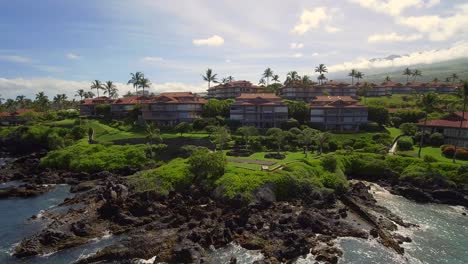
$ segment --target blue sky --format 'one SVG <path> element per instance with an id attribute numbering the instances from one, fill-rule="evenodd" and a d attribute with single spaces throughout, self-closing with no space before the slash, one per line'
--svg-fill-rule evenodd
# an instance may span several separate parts
<path id="1" fill-rule="evenodd" d="M 184 90 L 201 91 L 206 88 L 199 75 L 209 66 L 222 77 L 228 75 L 258 83 L 261 72 L 269 66 L 282 77 L 291 69 L 314 77 L 313 67 L 324 62 L 329 68 L 332 77 L 345 75 L 346 71 L 355 68 L 365 73 L 380 68 L 435 62 L 468 56 L 468 1 L 408 0 L 344 0 L 340 1 L 290 0 L 253 1 L 233 0 L 137 0 L 133 1 L 113 0 L 18 0 L 12 1 L 0 0 L 0 95 L 9 98 L 21 93 L 31 97 L 42 89 L 48 94 L 65 93 L 72 96 L 75 89 L 88 87 L 92 79 L 117 81 L 122 93 L 130 88 L 125 85 L 130 72 L 143 71 L 153 84 L 152 91 Z M 382 58 L 392 54 L 407 55 L 390 63 L 384 60 L 368 61 L 372 58 Z"/>

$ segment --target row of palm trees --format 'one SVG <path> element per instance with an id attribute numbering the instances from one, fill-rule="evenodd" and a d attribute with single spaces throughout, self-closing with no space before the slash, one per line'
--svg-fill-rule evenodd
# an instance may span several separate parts
<path id="1" fill-rule="evenodd" d="M 23 95 L 19 95 L 14 99 L 8 99 L 6 100 L 0 97 L 0 109 L 12 113 L 18 109 L 27 108 L 33 108 L 39 111 L 46 111 L 52 108 L 60 110 L 71 106 L 76 102 L 72 101 L 69 101 L 66 94 L 58 94 L 53 97 L 52 100 L 49 100 L 48 96 L 46 96 L 44 92 L 40 92 L 35 95 L 35 100 L 30 99 Z"/>
<path id="2" fill-rule="evenodd" d="M 355 77 L 358 81 L 358 84 L 360 80 L 363 79 L 364 75 L 363 73 L 354 69 L 352 69 L 348 75 L 349 76 L 352 78 L 352 85 L 354 85 L 354 79 Z"/>

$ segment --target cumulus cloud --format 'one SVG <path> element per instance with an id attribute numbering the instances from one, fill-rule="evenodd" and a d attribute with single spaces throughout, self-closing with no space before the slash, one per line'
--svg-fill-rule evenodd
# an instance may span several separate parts
<path id="1" fill-rule="evenodd" d="M 354 68 L 362 69 L 382 68 L 408 66 L 418 64 L 428 64 L 462 58 L 468 58 L 468 42 L 460 42 L 447 49 L 430 50 L 419 52 L 414 52 L 391 60 L 385 59 L 376 59 L 370 60 L 366 58 L 359 58 L 353 61 L 346 62 L 339 64 L 328 66 L 330 72 L 336 72 L 347 71 Z"/>
<path id="2" fill-rule="evenodd" d="M 460 33 L 465 33 L 468 26 L 468 4 L 464 4 L 456 7 L 455 11 L 452 15 L 444 17 L 437 15 L 413 16 L 405 17 L 401 17 L 396 21 L 400 24 L 416 30 L 422 33 L 427 34 L 430 40 L 437 41 L 444 41 Z"/>
<path id="3" fill-rule="evenodd" d="M 195 39 L 192 41 L 194 45 L 199 46 L 220 46 L 224 44 L 224 39 L 221 37 L 217 35 L 212 35 L 214 36 L 204 39 Z"/>
<path id="4" fill-rule="evenodd" d="M 0 61 L 4 61 L 18 63 L 31 63 L 32 61 L 33 60 L 27 57 L 14 55 L 0 55 Z"/>
<path id="5" fill-rule="evenodd" d="M 335 33 L 341 31 L 341 29 L 337 27 L 331 26 L 326 26 L 325 29 L 326 32 L 331 33 Z"/>
<path id="6" fill-rule="evenodd" d="M 291 49 L 302 49 L 304 46 L 304 44 L 302 43 L 291 43 L 290 46 Z"/>
<path id="7" fill-rule="evenodd" d="M 18 95 L 24 95 L 29 98 L 33 99 L 37 93 L 43 91 L 51 98 L 55 95 L 65 93 L 69 99 L 78 98 L 74 96 L 78 89 L 90 90 L 90 81 L 77 81 L 52 78 L 30 78 L 32 79 L 18 78 L 10 79 L 4 78 L 0 78 L 0 93 L 3 98 L 14 98 Z M 148 91 L 156 93 L 174 91 L 181 91 L 204 92 L 206 89 L 206 85 L 202 83 L 196 85 L 177 82 L 169 82 L 165 83 L 153 83 Z M 124 83 L 114 82 L 117 87 L 120 95 L 126 94 L 129 91 L 134 91 L 133 87 Z"/>
<path id="8" fill-rule="evenodd" d="M 307 32 L 312 29 L 318 29 L 321 24 L 330 19 L 330 17 L 327 13 L 326 10 L 327 11 L 325 7 L 317 7 L 316 9 L 310 10 L 304 9 L 300 17 L 299 21 L 294 27 L 292 31 L 294 33 L 301 35 L 305 34 Z"/>
<path id="9" fill-rule="evenodd" d="M 71 60 L 77 60 L 81 59 L 81 56 L 77 54 L 73 53 L 67 53 L 66 55 L 66 59 L 67 58 Z"/>
<path id="10" fill-rule="evenodd" d="M 392 33 L 384 34 L 377 34 L 371 35 L 367 38 L 369 43 L 390 42 L 410 42 L 418 40 L 422 38 L 422 34 L 406 35 L 401 35 L 397 33 L 393 32 Z"/>
<path id="11" fill-rule="evenodd" d="M 370 9 L 376 12 L 387 14 L 393 16 L 397 16 L 401 14 L 404 10 L 413 7 L 432 7 L 440 2 L 436 0 L 430 0 L 426 2 L 419 0 L 403 0 L 405 1 L 399 0 L 347 0 L 357 4 L 365 8 Z"/>
<path id="12" fill-rule="evenodd" d="M 141 60 L 142 62 L 149 63 L 155 63 L 164 61 L 164 59 L 160 57 L 156 57 L 148 56 L 147 57 L 143 57 Z"/>

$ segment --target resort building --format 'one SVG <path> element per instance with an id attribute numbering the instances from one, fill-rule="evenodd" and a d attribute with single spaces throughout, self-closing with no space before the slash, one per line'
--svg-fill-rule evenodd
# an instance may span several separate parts
<path id="1" fill-rule="evenodd" d="M 444 143 L 447 144 L 456 145 L 459 147 L 468 148 L 468 112 L 460 112 L 455 112 L 446 118 L 437 120 L 433 120 L 427 121 L 425 131 L 427 132 L 434 133 L 436 132 L 444 134 Z M 460 128 L 460 123 L 462 123 L 461 131 L 460 136 L 460 141 L 457 140 L 458 136 L 458 132 Z M 417 124 L 421 129 L 424 127 L 424 121 Z"/>
<path id="2" fill-rule="evenodd" d="M 231 106 L 230 109 L 230 119 L 239 121 L 244 126 L 254 126 L 258 128 L 264 128 L 279 127 L 281 123 L 286 122 L 288 118 L 288 108 L 286 103 L 282 102 L 281 98 L 272 93 L 262 93 L 260 94 L 241 94 Z"/>
<path id="3" fill-rule="evenodd" d="M 345 82 L 341 82 L 331 81 L 321 85 L 320 86 L 322 89 L 322 95 L 337 96 L 345 96 L 356 97 L 357 93 L 357 86 L 355 86 Z"/>
<path id="4" fill-rule="evenodd" d="M 358 87 L 342 82 L 335 82 L 333 81 L 320 85 L 313 84 L 309 85 L 305 85 L 298 81 L 292 81 L 285 85 L 279 89 L 279 96 L 286 99 L 295 100 L 300 100 L 308 102 L 314 98 L 318 96 L 328 95 L 333 96 L 350 96 L 355 97 L 357 92 Z"/>
<path id="5" fill-rule="evenodd" d="M 144 102 L 150 98 L 143 96 L 128 96 L 130 97 L 125 97 L 114 100 L 111 104 L 111 113 L 113 117 L 120 117 L 120 118 L 128 116 L 129 113 L 133 110 L 135 106 Z"/>
<path id="6" fill-rule="evenodd" d="M 264 87 L 253 85 L 251 82 L 243 80 L 238 81 L 234 81 L 223 84 L 219 84 L 208 89 L 208 93 L 207 95 L 209 98 L 224 99 L 234 98 L 238 97 L 242 94 L 249 94 L 260 93 L 264 92 Z"/>
<path id="7" fill-rule="evenodd" d="M 96 106 L 99 105 L 107 104 L 111 104 L 114 100 L 108 97 L 96 97 L 98 98 L 94 98 L 84 99 L 79 106 L 80 114 L 80 115 L 85 116 L 95 116 L 96 114 Z"/>
<path id="8" fill-rule="evenodd" d="M 142 118 L 147 121 L 155 122 L 162 125 L 173 125 L 182 122 L 191 122 L 201 117 L 203 106 L 206 102 L 206 100 L 191 92 L 171 92 L 169 93 L 162 93 L 142 103 Z"/>
<path id="9" fill-rule="evenodd" d="M 319 96 L 311 101 L 310 108 L 310 120 L 312 124 L 323 129 L 340 131 L 347 130 L 359 130 L 360 125 L 368 123 L 368 111 L 367 106 L 359 105 L 357 100 L 349 96 Z"/>
<path id="10" fill-rule="evenodd" d="M 0 124 L 3 125 L 9 125 L 22 124 L 26 122 L 27 120 L 25 114 L 34 112 L 34 110 L 30 109 L 17 109 L 17 110 L 10 112 L 0 112 Z"/>

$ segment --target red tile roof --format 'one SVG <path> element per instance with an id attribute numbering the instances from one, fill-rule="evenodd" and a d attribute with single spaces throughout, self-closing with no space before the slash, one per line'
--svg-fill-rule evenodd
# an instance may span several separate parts
<path id="1" fill-rule="evenodd" d="M 282 99 L 276 95 L 277 94 L 271 93 L 243 93 L 236 99 Z"/>
<path id="2" fill-rule="evenodd" d="M 145 96 L 130 96 L 128 97 L 119 98 L 113 101 L 112 104 L 113 104 L 132 105 L 142 103 L 146 101 L 150 100 L 150 98 Z"/>
<path id="3" fill-rule="evenodd" d="M 459 128 L 460 126 L 460 121 L 462 120 L 463 112 L 455 112 L 444 119 L 434 120 L 427 121 L 427 126 L 434 127 L 442 127 Z M 468 128 L 468 112 L 465 112 L 463 120 L 464 120 L 463 123 L 462 128 Z M 417 124 L 419 126 L 423 126 L 425 122 L 421 122 Z"/>
<path id="4" fill-rule="evenodd" d="M 264 87 L 254 85 L 250 82 L 245 80 L 237 80 L 239 81 L 234 81 L 223 84 L 220 84 L 216 86 L 211 87 L 210 89 L 217 89 L 239 87 L 243 87 L 255 89 L 264 89 Z"/>
<path id="5" fill-rule="evenodd" d="M 16 109 L 18 110 L 14 110 L 16 111 L 12 113 L 8 112 L 0 112 L 0 117 L 11 117 L 21 115 L 27 113 L 34 112 L 34 110 L 30 109 Z"/>
<path id="6" fill-rule="evenodd" d="M 205 104 L 207 101 L 199 96 L 190 92 L 169 92 L 165 93 L 162 93 L 155 97 L 145 102 L 150 103 L 158 103 L 179 104 L 187 103 L 196 104 Z"/>

